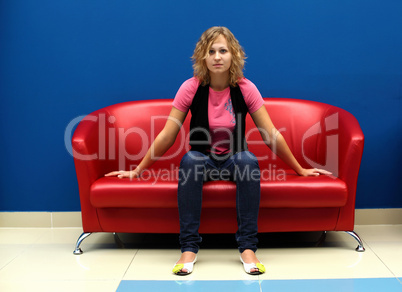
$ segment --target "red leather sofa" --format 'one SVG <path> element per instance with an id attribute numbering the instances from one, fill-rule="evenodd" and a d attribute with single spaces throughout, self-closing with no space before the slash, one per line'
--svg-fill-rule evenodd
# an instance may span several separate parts
<path id="1" fill-rule="evenodd" d="M 80 122 L 73 135 L 72 144 L 81 204 L 83 231 L 77 242 L 74 254 L 82 254 L 80 247 L 83 240 L 93 232 L 136 233 L 179 233 L 179 223 L 177 205 L 177 174 L 181 158 L 188 150 L 189 113 L 175 143 L 170 150 L 137 180 L 103 177 L 110 171 L 136 168 L 154 139 L 163 127 L 171 109 L 172 99 L 160 99 L 128 102 L 112 105 L 91 113 Z M 357 251 L 364 251 L 363 243 L 354 231 L 356 185 L 364 144 L 364 137 L 358 122 L 352 114 L 340 108 L 322 103 L 298 99 L 266 98 L 265 105 L 276 127 L 283 135 L 296 158 L 303 166 L 324 168 L 332 172 L 333 176 L 300 177 L 271 152 L 263 142 L 250 116 L 247 116 L 246 136 L 250 150 L 258 157 L 261 170 L 261 198 L 259 218 L 259 232 L 336 231 L 346 231 L 358 241 Z M 235 233 L 237 229 L 235 205 L 235 183 L 226 181 L 214 181 L 203 184 L 203 204 L 200 233 Z"/>

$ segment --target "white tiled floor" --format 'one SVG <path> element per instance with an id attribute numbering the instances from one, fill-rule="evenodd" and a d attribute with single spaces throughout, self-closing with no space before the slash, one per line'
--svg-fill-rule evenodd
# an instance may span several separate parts
<path id="1" fill-rule="evenodd" d="M 172 274 L 171 269 L 179 254 L 177 235 L 147 235 L 119 234 L 120 238 L 126 244 L 124 249 L 117 247 L 112 234 L 93 234 L 85 240 L 81 246 L 85 253 L 80 256 L 72 255 L 75 243 L 82 230 L 78 228 L 42 229 L 0 229 L 0 291 L 115 291 L 122 280 L 241 280 L 312 279 L 371 278 L 398 278 L 402 283 L 402 225 L 356 225 L 356 231 L 364 241 L 366 249 L 364 253 L 354 252 L 357 242 L 349 235 L 342 232 L 329 232 L 323 245 L 318 247 L 314 245 L 320 237 L 319 233 L 275 234 L 261 234 L 259 248 L 257 255 L 267 268 L 267 272 L 260 276 L 250 276 L 243 271 L 235 245 L 233 235 L 206 235 L 195 266 L 194 273 L 186 277 L 179 277 Z"/>

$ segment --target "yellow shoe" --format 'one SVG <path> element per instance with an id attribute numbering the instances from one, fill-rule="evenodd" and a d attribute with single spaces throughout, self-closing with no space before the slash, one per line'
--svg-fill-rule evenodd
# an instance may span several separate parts
<path id="1" fill-rule="evenodd" d="M 261 263 L 252 263 L 248 264 L 243 261 L 241 256 L 240 255 L 240 259 L 243 265 L 245 272 L 251 275 L 257 275 L 265 273 L 266 270 L 264 265 Z M 251 272 L 251 269 L 258 269 L 258 271 Z"/>
<path id="2" fill-rule="evenodd" d="M 196 256 L 194 260 L 195 261 L 182 264 L 175 264 L 174 269 L 173 267 L 173 272 L 174 274 L 183 276 L 184 275 L 188 275 L 192 273 L 194 265 L 197 260 L 197 258 Z M 181 270 L 186 269 L 187 271 L 188 272 L 184 272 Z"/>

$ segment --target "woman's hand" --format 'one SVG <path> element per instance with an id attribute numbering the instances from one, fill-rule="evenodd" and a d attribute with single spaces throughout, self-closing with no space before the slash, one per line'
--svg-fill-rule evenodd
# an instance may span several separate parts
<path id="1" fill-rule="evenodd" d="M 327 175 L 331 175 L 332 173 L 323 169 L 319 169 L 315 168 L 311 169 L 304 169 L 304 167 L 300 173 L 297 173 L 301 176 L 319 176 L 320 174 Z"/>
<path id="2" fill-rule="evenodd" d="M 118 171 L 115 171 L 105 174 L 106 177 L 112 177 L 116 176 L 121 179 L 122 178 L 127 178 L 134 179 L 132 178 L 137 178 L 141 175 L 135 170 L 131 171 L 127 171 L 122 170 Z"/>

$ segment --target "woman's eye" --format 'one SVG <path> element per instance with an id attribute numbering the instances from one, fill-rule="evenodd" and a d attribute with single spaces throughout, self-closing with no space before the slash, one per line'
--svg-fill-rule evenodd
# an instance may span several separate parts
<path id="1" fill-rule="evenodd" d="M 220 54 L 224 54 L 228 52 L 228 50 L 226 49 L 220 49 L 219 52 Z M 216 53 L 216 51 L 214 50 L 209 50 L 209 55 L 212 55 Z"/>

